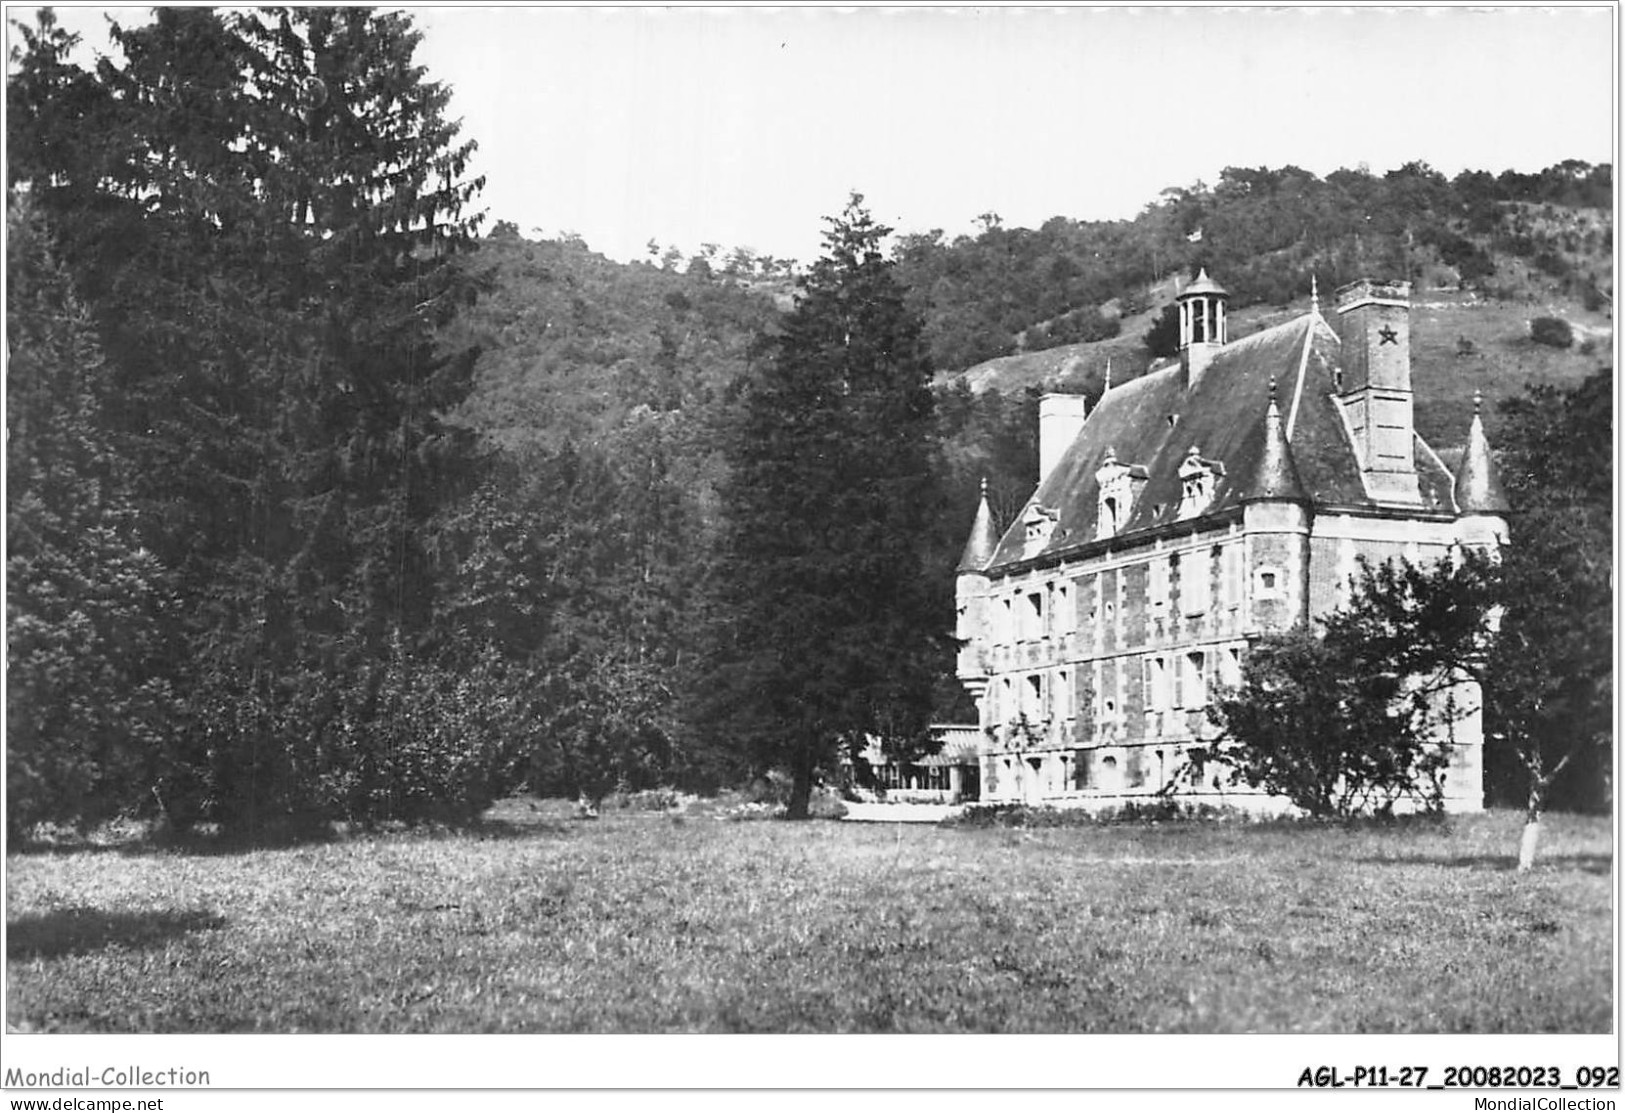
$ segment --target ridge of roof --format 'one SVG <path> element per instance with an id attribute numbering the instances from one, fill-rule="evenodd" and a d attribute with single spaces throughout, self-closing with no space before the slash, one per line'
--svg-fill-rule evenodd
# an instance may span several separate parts
<path id="1" fill-rule="evenodd" d="M 1269 327 L 1232 341 L 1223 346 L 1219 354 L 1226 355 L 1239 351 L 1246 351 L 1251 346 L 1267 343 L 1282 334 L 1312 324 L 1318 317 L 1307 312 Z"/>
<path id="2" fill-rule="evenodd" d="M 1290 440 L 1295 429 L 1307 377 L 1307 370 L 1316 337 L 1324 337 L 1341 349 L 1341 338 L 1320 313 L 1316 305 L 1308 315 L 1308 323 L 1292 396 L 1292 400 L 1285 426 L 1286 438 Z"/>

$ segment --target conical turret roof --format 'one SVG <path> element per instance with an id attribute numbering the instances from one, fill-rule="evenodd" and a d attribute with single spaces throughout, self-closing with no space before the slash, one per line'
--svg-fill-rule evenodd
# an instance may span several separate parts
<path id="1" fill-rule="evenodd" d="M 1264 443 L 1253 481 L 1243 501 L 1272 500 L 1306 502 L 1308 497 L 1300 479 L 1286 436 L 1272 380 L 1264 425 Z"/>
<path id="2" fill-rule="evenodd" d="M 1189 297 L 1205 294 L 1229 297 L 1228 291 L 1210 278 L 1203 267 L 1199 272 L 1198 277 L 1177 296 L 1179 300 Z"/>
<path id="3" fill-rule="evenodd" d="M 981 572 L 990 562 L 999 542 L 987 496 L 987 486 L 985 478 L 982 482 L 980 503 L 968 539 L 957 567 L 957 572 Z"/>
<path id="4" fill-rule="evenodd" d="M 1455 498 L 1460 514 L 1504 514 L 1510 507 L 1497 475 L 1480 414 L 1481 396 L 1475 394 L 1474 411 L 1467 444 L 1456 478 L 1454 489 Z"/>

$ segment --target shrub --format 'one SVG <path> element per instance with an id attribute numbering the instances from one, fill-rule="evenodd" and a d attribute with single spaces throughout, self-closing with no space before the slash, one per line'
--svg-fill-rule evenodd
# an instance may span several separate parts
<path id="1" fill-rule="evenodd" d="M 1250 647 L 1239 687 L 1221 691 L 1207 712 L 1221 733 L 1210 748 L 1191 750 L 1188 776 L 1199 781 L 1208 758 L 1231 768 L 1231 779 L 1285 797 L 1311 815 L 1327 817 L 1392 810 L 1403 802 L 1434 811 L 1442 809 L 1444 780 L 1455 724 L 1470 711 L 1460 701 L 1463 671 L 1481 661 L 1487 637 L 1486 616 L 1495 598 L 1494 562 L 1470 552 L 1432 564 L 1418 566 L 1402 559 L 1379 566 L 1363 563 L 1350 600 L 1309 627 L 1261 637 Z"/>
<path id="2" fill-rule="evenodd" d="M 739 794 L 746 803 L 785 806 L 788 802 L 792 786 L 791 777 L 781 770 L 774 769 L 769 771 L 766 775 L 752 780 Z"/>
<path id="3" fill-rule="evenodd" d="M 452 666 L 395 648 L 383 659 L 359 657 L 335 667 L 290 669 L 274 687 L 255 684 L 253 674 L 222 667 L 208 669 L 193 701 L 185 751 L 159 784 L 157 792 L 171 826 L 180 832 L 199 820 L 217 821 L 234 836 L 259 837 L 292 827 L 316 829 L 336 820 L 365 825 L 392 822 L 470 822 L 513 786 L 517 739 L 524 737 L 527 716 L 514 679 L 490 654 Z"/>
<path id="4" fill-rule="evenodd" d="M 818 819 L 841 819 L 847 814 L 848 810 L 837 791 L 830 789 L 814 789 L 809 805 L 809 816 Z"/>
<path id="5" fill-rule="evenodd" d="M 1569 274 L 1571 267 L 1567 260 L 1559 253 L 1549 249 L 1538 251 L 1531 260 L 1536 268 L 1553 277 L 1562 278 Z"/>
<path id="6" fill-rule="evenodd" d="M 1530 335 L 1532 340 L 1537 343 L 1566 350 L 1573 345 L 1573 329 L 1566 320 L 1554 317 L 1537 317 L 1530 322 Z"/>
<path id="7" fill-rule="evenodd" d="M 657 788 L 616 794 L 605 801 L 620 809 L 639 811 L 669 811 L 679 806 L 681 802 L 675 790 L 668 788 Z"/>
<path id="8" fill-rule="evenodd" d="M 1147 354 L 1153 359 L 1178 355 L 1179 348 L 1179 311 L 1177 303 L 1170 303 L 1143 335 L 1142 342 Z"/>
<path id="9" fill-rule="evenodd" d="M 1067 828 L 1139 823 L 1219 821 L 1250 821 L 1254 818 L 1237 809 L 1202 803 L 1191 804 L 1165 795 L 1142 800 L 1129 800 L 1120 804 L 1099 809 L 1063 808 L 1012 803 L 984 803 L 967 805 L 961 812 L 942 821 L 944 825 L 978 828 Z"/>

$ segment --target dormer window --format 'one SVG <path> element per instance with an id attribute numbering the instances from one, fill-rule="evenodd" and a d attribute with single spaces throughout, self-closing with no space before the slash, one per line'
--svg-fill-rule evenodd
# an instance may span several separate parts
<path id="1" fill-rule="evenodd" d="M 1132 511 L 1135 498 L 1146 480 L 1146 469 L 1117 461 L 1114 450 L 1108 448 L 1106 456 L 1096 475 L 1099 497 L 1096 539 L 1104 539 L 1116 536 L 1124 529 Z"/>
<path id="2" fill-rule="evenodd" d="M 1217 478 L 1224 474 L 1223 466 L 1219 462 L 1206 460 L 1201 457 L 1199 447 L 1193 445 L 1179 471 L 1181 483 L 1181 496 L 1177 516 L 1181 520 L 1196 517 L 1205 512 L 1212 500 L 1215 490 Z"/>
<path id="3" fill-rule="evenodd" d="M 1036 504 L 1029 507 L 1023 517 L 1025 555 L 1032 555 L 1043 548 L 1053 537 L 1058 514 L 1056 510 Z"/>

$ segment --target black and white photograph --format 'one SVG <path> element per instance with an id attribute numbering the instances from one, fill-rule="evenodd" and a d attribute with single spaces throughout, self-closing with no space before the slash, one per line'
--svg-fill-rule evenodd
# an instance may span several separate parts
<path id="1" fill-rule="evenodd" d="M 1285 1104 L 1327 1094 L 1429 1092 L 1453 1109 L 1612 1110 L 1619 1094 L 1614 647 L 1616 5 L 1360 6 L 758 7 L 6 7 L 4 1093 L 12 1099 L 131 1100 L 79 1109 L 442 1108 L 457 1096 L 531 1109 L 543 1089 L 860 1090 L 1113 1090 L 1139 1108 L 1245 1090 Z"/>

